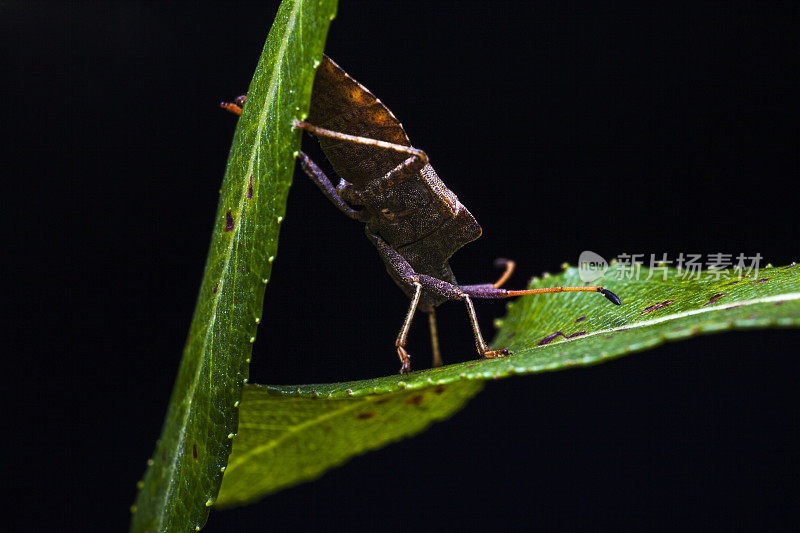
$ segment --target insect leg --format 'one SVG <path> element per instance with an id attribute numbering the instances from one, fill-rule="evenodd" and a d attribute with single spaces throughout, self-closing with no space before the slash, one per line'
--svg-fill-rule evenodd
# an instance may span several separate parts
<path id="1" fill-rule="evenodd" d="M 518 290 L 507 290 L 507 297 L 521 296 L 535 294 L 544 294 L 564 292 L 596 292 L 600 293 L 610 301 L 616 305 L 621 305 L 621 301 L 617 295 L 601 286 L 588 286 L 584 287 L 556 287 L 536 289 Z"/>
<path id="2" fill-rule="evenodd" d="M 504 273 L 501 276 L 492 286 L 494 288 L 500 288 L 509 278 L 513 272 L 516 266 L 515 261 L 503 258 L 499 258 L 494 261 L 494 266 L 499 267 L 504 267 L 505 269 Z"/>
<path id="3" fill-rule="evenodd" d="M 498 280 L 494 283 L 461 286 L 467 291 L 471 290 L 490 289 L 498 289 L 508 280 L 515 268 L 516 264 L 513 260 L 503 258 L 499 258 L 494 261 L 494 266 L 499 267 L 504 267 L 505 271 Z"/>
<path id="4" fill-rule="evenodd" d="M 387 268 L 404 283 L 415 288 L 411 304 L 395 344 L 401 363 L 400 374 L 410 372 L 410 355 L 404 348 L 412 320 L 419 302 L 422 290 L 422 285 L 418 276 L 411 266 L 397 251 L 392 248 L 376 234 L 370 232 L 368 227 L 364 229 L 368 238 L 376 247 Z"/>
<path id="5" fill-rule="evenodd" d="M 612 292 L 600 286 L 570 287 L 555 287 L 535 289 L 517 290 L 509 290 L 492 287 L 488 285 L 471 285 L 459 286 L 465 293 L 475 298 L 492 299 L 499 299 L 526 295 L 555 293 L 566 292 L 596 292 L 600 293 L 613 303 L 617 305 L 621 304 L 619 297 Z"/>
<path id="6" fill-rule="evenodd" d="M 419 280 L 426 289 L 451 299 L 464 301 L 466 305 L 475 337 L 476 348 L 481 356 L 492 358 L 510 355 L 507 349 L 494 350 L 490 350 L 484 340 L 479 327 L 474 307 L 469 294 L 460 287 L 451 284 L 441 280 L 425 275 L 419 275 Z M 502 290 L 500 289 L 491 289 L 494 290 Z"/>
<path id="7" fill-rule="evenodd" d="M 509 354 L 508 350 L 504 349 L 494 350 L 489 350 L 481 334 L 473 304 L 471 298 L 497 299 L 532 294 L 541 294 L 563 292 L 598 292 L 617 305 L 621 303 L 618 297 L 610 291 L 600 286 L 582 287 L 556 287 L 539 289 L 517 290 L 505 290 L 488 284 L 478 285 L 456 286 L 441 280 L 424 275 L 419 275 L 419 280 L 426 289 L 451 299 L 465 301 L 475 336 L 476 346 L 480 354 L 486 357 L 501 357 Z M 502 277 L 497 283 L 503 281 Z"/>
<path id="8" fill-rule="evenodd" d="M 320 189 L 327 198 L 348 217 L 358 220 L 358 212 L 354 210 L 343 201 L 338 193 L 347 185 L 346 181 L 341 179 L 335 188 L 322 170 L 303 152 L 299 152 L 297 157 L 301 162 L 301 166 L 305 172 Z M 236 98 L 234 103 L 221 102 L 220 107 L 230 112 L 240 116 L 243 110 L 243 106 L 246 100 L 246 94 Z"/>
<path id="9" fill-rule="evenodd" d="M 220 107 L 232 113 L 240 116 L 242 113 L 242 109 L 244 104 L 246 100 L 246 95 L 241 95 L 235 99 L 235 103 L 223 102 L 219 103 Z"/>
<path id="10" fill-rule="evenodd" d="M 428 314 L 429 324 L 432 346 L 433 359 L 432 366 L 437 367 L 442 366 L 443 362 L 441 356 L 438 338 L 438 331 L 435 310 L 433 307 Z"/>
<path id="11" fill-rule="evenodd" d="M 294 121 L 293 126 L 296 128 L 303 129 L 316 136 L 321 137 L 326 137 L 346 141 L 393 150 L 399 152 L 408 154 L 420 160 L 423 166 L 428 163 L 428 156 L 423 150 L 417 149 L 410 146 L 401 145 L 366 137 L 351 135 L 330 130 L 299 121 Z"/>
<path id="12" fill-rule="evenodd" d="M 322 192 L 339 210 L 352 219 L 358 220 L 358 211 L 354 210 L 344 202 L 331 182 L 321 169 L 303 152 L 299 152 L 297 157 L 300 161 L 302 167 L 304 171 L 319 188 Z"/>
<path id="13" fill-rule="evenodd" d="M 429 159 L 426 153 L 422 150 L 408 146 L 388 142 L 371 138 L 347 134 L 326 129 L 305 122 L 295 121 L 293 127 L 302 129 L 319 137 L 326 137 L 370 146 L 374 146 L 408 154 L 410 156 L 379 179 L 374 180 L 364 189 L 354 193 L 353 200 L 357 202 L 376 195 L 381 191 L 389 189 L 412 176 L 428 164 Z M 431 187 L 429 181 L 425 180 L 426 184 Z"/>
<path id="14" fill-rule="evenodd" d="M 410 372 L 410 354 L 405 350 L 405 346 L 413 317 L 415 313 L 419 302 L 422 289 L 422 285 L 418 282 L 412 282 L 415 287 L 415 292 L 408 311 L 395 343 L 401 363 L 401 367 L 400 372 L 401 374 Z"/>
<path id="15" fill-rule="evenodd" d="M 476 347 L 480 355 L 488 358 L 492 358 L 508 356 L 510 352 L 504 348 L 496 350 L 490 350 L 484 340 L 480 330 L 475 311 L 471 298 L 467 295 L 465 295 L 464 300 L 466 304 L 471 323 L 475 337 Z"/>
<path id="16" fill-rule="evenodd" d="M 363 203 L 364 199 L 380 195 L 384 191 L 390 190 L 402 182 L 411 177 L 422 169 L 427 163 L 414 154 L 399 164 L 380 178 L 373 181 L 359 191 L 353 191 L 353 201 L 357 203 Z"/>

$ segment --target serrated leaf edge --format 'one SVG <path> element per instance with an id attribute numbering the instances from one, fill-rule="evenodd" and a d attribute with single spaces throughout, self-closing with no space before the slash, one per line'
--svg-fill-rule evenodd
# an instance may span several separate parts
<path id="1" fill-rule="evenodd" d="M 243 217 L 236 217 L 234 232 L 229 240 L 227 250 L 225 254 L 225 262 L 220 275 L 220 286 L 213 301 L 213 306 L 210 319 L 205 331 L 205 337 L 201 354 L 188 396 L 190 400 L 180 426 L 181 428 L 177 449 L 182 450 L 185 443 L 187 425 L 194 408 L 194 394 L 198 385 L 201 373 L 212 362 L 207 358 L 209 341 L 212 336 L 213 327 L 217 319 L 217 309 L 231 262 L 234 245 L 238 242 L 237 238 L 241 227 Z M 254 137 L 258 141 L 266 126 L 267 118 L 270 107 L 269 103 L 274 96 L 277 90 L 279 75 L 279 66 L 284 58 L 289 40 L 289 36 L 304 0 L 296 0 L 293 5 L 283 38 L 279 49 L 275 56 L 275 71 L 269 85 Z M 167 509 L 177 483 L 176 476 L 170 475 L 167 490 L 164 491 L 163 508 Z M 247 170 L 243 175 L 248 177 L 253 170 L 256 158 L 260 150 L 260 142 L 254 142 Z M 240 197 L 237 212 L 241 214 L 244 204 L 246 195 L 245 190 L 249 185 L 246 179 L 243 183 L 243 191 Z M 175 472 L 180 453 L 172 454 L 169 472 Z M 164 521 L 169 514 L 163 513 L 158 527 L 163 527 Z"/>

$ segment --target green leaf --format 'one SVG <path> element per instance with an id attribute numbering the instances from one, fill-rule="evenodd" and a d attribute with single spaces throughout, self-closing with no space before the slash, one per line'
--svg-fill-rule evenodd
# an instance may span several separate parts
<path id="1" fill-rule="evenodd" d="M 733 272 L 701 273 L 699 279 L 679 275 L 675 270 L 642 270 L 630 280 L 630 270 L 618 265 L 610 267 L 601 283 L 621 297 L 622 306 L 614 306 L 598 294 L 572 293 L 524 297 L 510 304 L 507 318 L 497 321 L 501 327 L 492 346 L 510 348 L 512 355 L 506 358 L 477 360 L 401 375 L 344 383 L 272 387 L 247 387 L 241 405 L 241 422 L 218 502 L 220 506 L 243 504 L 289 485 L 312 478 L 355 455 L 418 432 L 431 422 L 452 414 L 480 389 L 464 387 L 477 381 L 598 363 L 655 346 L 663 342 L 732 329 L 800 326 L 800 265 L 763 269 L 756 275 L 738 279 Z M 567 268 L 561 274 L 532 280 L 531 287 L 583 285 L 576 268 Z M 416 410 L 407 405 L 416 397 L 423 399 Z M 361 413 L 376 413 L 373 417 L 360 418 Z"/>
<path id="2" fill-rule="evenodd" d="M 131 526 L 131 531 L 186 531 L 200 529 L 206 522 L 210 506 L 215 501 L 238 422 L 237 409 L 247 376 L 252 344 L 261 315 L 265 288 L 277 247 L 279 226 L 285 211 L 285 202 L 294 169 L 294 152 L 299 149 L 300 133 L 292 130 L 292 120 L 306 117 L 315 68 L 321 56 L 329 23 L 335 14 L 336 0 L 283 0 L 273 24 L 248 91 L 248 99 L 235 134 L 225 174 L 206 267 L 195 312 L 160 438 L 138 490 Z"/>
<path id="3" fill-rule="evenodd" d="M 458 410 L 483 387 L 481 382 L 464 381 L 446 386 L 432 387 L 423 390 L 345 399 L 327 400 L 299 397 L 288 397 L 273 387 L 248 385 L 243 394 L 239 431 L 234 444 L 235 451 L 228 464 L 219 498 L 216 505 L 221 508 L 242 504 L 290 485 L 317 477 L 330 468 L 338 465 L 353 456 L 422 431 L 433 422 L 446 418 Z"/>

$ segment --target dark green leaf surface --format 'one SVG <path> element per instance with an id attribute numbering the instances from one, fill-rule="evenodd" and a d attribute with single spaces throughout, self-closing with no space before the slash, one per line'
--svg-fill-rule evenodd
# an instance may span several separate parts
<path id="1" fill-rule="evenodd" d="M 280 7 L 248 91 L 248 100 L 237 128 L 226 170 L 200 294 L 161 435 L 139 488 L 130 530 L 135 531 L 198 531 L 205 523 L 220 486 L 238 421 L 238 407 L 262 308 L 264 293 L 277 247 L 278 232 L 294 167 L 294 152 L 299 149 L 300 133 L 292 130 L 292 120 L 304 117 L 308 109 L 315 66 L 321 56 L 328 27 L 337 7 L 334 0 L 285 0 Z"/>
<path id="2" fill-rule="evenodd" d="M 308 480 L 358 454 L 421 431 L 424 427 L 455 412 L 480 388 L 468 386 L 483 380 L 593 364 L 652 347 L 667 341 L 732 329 L 800 326 L 800 265 L 762 269 L 756 276 L 738 278 L 728 271 L 717 274 L 700 273 L 700 279 L 680 277 L 674 270 L 652 272 L 642 268 L 634 279 L 628 279 L 629 269 L 612 265 L 601 283 L 621 296 L 622 306 L 614 306 L 598 294 L 574 293 L 524 297 L 510 304 L 507 318 L 496 321 L 501 326 L 493 347 L 509 347 L 513 355 L 507 358 L 478 360 L 400 375 L 347 383 L 270 387 L 246 387 L 241 409 L 241 423 L 218 502 L 220 506 L 243 504 L 297 482 Z M 582 285 L 576 268 L 567 268 L 561 274 L 532 280 L 531 287 Z"/>
<path id="3" fill-rule="evenodd" d="M 383 395 L 331 400 L 285 396 L 271 387 L 246 385 L 243 395 L 239 430 L 216 505 L 222 507 L 242 504 L 290 485 L 317 477 L 326 470 L 341 463 L 355 455 L 420 432 L 433 422 L 447 417 L 459 409 L 482 388 L 482 382 L 462 381 L 449 385 Z"/>

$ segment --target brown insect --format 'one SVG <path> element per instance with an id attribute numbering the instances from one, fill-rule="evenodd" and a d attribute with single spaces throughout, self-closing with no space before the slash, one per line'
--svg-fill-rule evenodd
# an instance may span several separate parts
<path id="1" fill-rule="evenodd" d="M 435 307 L 449 300 L 463 301 L 467 308 L 479 354 L 490 358 L 510 355 L 507 349 L 490 350 L 481 334 L 472 300 L 478 298 L 497 299 L 523 295 L 565 292 L 599 292 L 615 304 L 620 305 L 619 297 L 599 286 L 562 287 L 522 290 L 507 290 L 500 288 L 512 273 L 516 263 L 501 258 L 494 263 L 506 270 L 495 283 L 459 286 L 448 263 L 449 257 L 464 245 L 480 237 L 482 230 L 476 220 L 437 176 L 425 152 L 412 146 L 401 124 L 388 108 L 367 89 L 352 78 L 327 56 L 323 56 L 315 77 L 308 121 L 295 121 L 294 126 L 317 136 L 324 153 L 341 179 L 335 187 L 316 164 L 302 152 L 298 154 L 302 168 L 328 199 L 347 216 L 364 224 L 367 237 L 376 247 L 390 276 L 412 301 L 395 344 L 401 363 L 400 373 L 410 372 L 410 356 L 404 348 L 412 320 L 418 308 L 428 314 L 433 348 L 433 367 L 442 365 L 437 335 Z M 235 103 L 222 103 L 221 107 L 240 115 L 246 98 L 240 96 Z"/>

